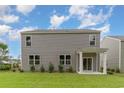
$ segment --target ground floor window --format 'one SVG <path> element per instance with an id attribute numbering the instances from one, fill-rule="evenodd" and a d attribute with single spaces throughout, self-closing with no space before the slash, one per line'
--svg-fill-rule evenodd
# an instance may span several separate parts
<path id="1" fill-rule="evenodd" d="M 59 56 L 60 62 L 60 64 L 63 65 L 70 65 L 71 63 L 71 55 L 61 55 Z"/>
<path id="2" fill-rule="evenodd" d="M 71 56 L 70 55 L 66 55 L 66 64 L 69 65 L 70 65 L 71 61 Z"/>
<path id="3" fill-rule="evenodd" d="M 60 64 L 63 65 L 64 65 L 64 59 L 65 59 L 64 55 L 60 55 Z"/>
<path id="4" fill-rule="evenodd" d="M 34 56 L 33 55 L 29 55 L 29 64 L 33 65 L 34 63 Z"/>
<path id="5" fill-rule="evenodd" d="M 37 64 L 36 65 L 40 64 L 40 55 L 29 55 L 29 64 L 33 65 Z"/>
<path id="6" fill-rule="evenodd" d="M 40 56 L 39 55 L 35 55 L 35 64 L 40 64 Z"/>

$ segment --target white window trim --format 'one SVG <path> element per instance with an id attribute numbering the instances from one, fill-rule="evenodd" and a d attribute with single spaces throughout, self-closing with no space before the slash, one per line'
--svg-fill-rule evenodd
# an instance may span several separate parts
<path id="1" fill-rule="evenodd" d="M 59 64 L 61 65 L 65 65 L 65 56 L 66 55 L 62 54 L 60 55 L 59 56 Z M 64 64 L 60 64 L 61 58 L 60 60 L 60 56 L 64 56 L 64 59 L 61 60 L 64 61 Z"/>
<path id="2" fill-rule="evenodd" d="M 62 65 L 67 66 L 72 65 L 72 55 L 70 54 L 60 54 L 59 57 L 59 63 L 60 61 L 60 55 L 64 55 L 64 64 Z M 66 64 L 66 55 L 70 55 L 71 56 L 70 63 L 71 64 Z"/>
<path id="3" fill-rule="evenodd" d="M 86 58 L 86 59 L 91 58 L 92 60 L 92 70 L 84 70 L 83 68 L 83 71 L 92 71 L 93 73 L 93 57 L 83 57 L 83 59 Z"/>
<path id="4" fill-rule="evenodd" d="M 34 67 L 36 65 L 40 65 L 41 63 L 41 58 L 40 54 L 29 54 L 28 57 L 28 64 L 31 65 L 33 64 L 29 64 L 29 56 L 32 55 L 34 56 L 34 61 L 33 59 L 34 62 L 33 63 Z M 38 55 L 40 56 L 40 60 L 39 64 L 35 64 L 35 56 Z"/>
<path id="5" fill-rule="evenodd" d="M 94 34 L 90 34 L 89 37 L 89 46 L 96 46 L 96 35 Z M 95 36 L 95 45 L 90 45 L 90 38 L 91 36 Z"/>
<path id="6" fill-rule="evenodd" d="M 30 63 L 29 60 L 30 62 L 29 56 L 33 56 L 34 57 L 34 55 L 28 55 L 28 63 L 29 65 L 33 65 L 31 64 Z M 34 59 L 33 60 L 33 64 L 34 66 Z"/>
<path id="7" fill-rule="evenodd" d="M 26 35 L 25 38 L 25 46 L 27 47 L 31 47 L 32 45 L 32 36 L 30 35 Z M 26 37 L 30 37 L 31 39 L 31 46 L 27 46 L 27 44 Z"/>
<path id="8" fill-rule="evenodd" d="M 72 55 L 68 54 L 66 54 L 65 57 L 65 64 L 68 65 L 66 66 L 71 65 L 72 61 Z M 70 55 L 70 64 L 66 64 L 66 56 L 69 55 Z"/>

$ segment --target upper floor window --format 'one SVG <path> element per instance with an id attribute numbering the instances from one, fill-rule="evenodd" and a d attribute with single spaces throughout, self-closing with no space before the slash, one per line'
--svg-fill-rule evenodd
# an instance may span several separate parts
<path id="1" fill-rule="evenodd" d="M 31 36 L 26 36 L 26 46 L 31 46 Z"/>
<path id="2" fill-rule="evenodd" d="M 96 44 L 96 36 L 94 35 L 89 35 L 89 40 L 90 46 L 95 46 Z"/>

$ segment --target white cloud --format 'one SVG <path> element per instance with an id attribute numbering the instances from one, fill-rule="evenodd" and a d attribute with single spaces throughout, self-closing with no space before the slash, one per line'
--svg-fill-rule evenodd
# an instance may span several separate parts
<path id="1" fill-rule="evenodd" d="M 88 10 L 94 6 L 85 6 L 87 5 L 83 6 L 74 6 L 76 5 L 70 7 L 68 13 L 69 11 L 69 14 L 65 16 L 63 15 L 59 16 L 55 14 L 50 18 L 50 24 L 51 24 L 50 28 L 57 28 L 63 23 L 68 20 L 73 16 L 76 16 L 79 20 L 83 20 L 81 19 L 90 11 Z M 87 19 L 87 24 L 89 24 L 90 20 L 88 21 Z M 55 11 L 55 10 L 54 9 L 54 11 Z M 83 24 L 83 23 L 82 22 L 82 24 Z M 86 23 L 85 22 L 85 24 L 86 24 Z"/>
<path id="2" fill-rule="evenodd" d="M 36 29 L 37 29 L 37 27 L 33 27 L 29 26 L 30 27 L 24 27 L 20 29 L 12 29 L 9 33 L 9 39 L 12 40 L 16 40 L 20 39 L 20 32 L 33 30 Z"/>
<path id="3" fill-rule="evenodd" d="M 74 5 L 70 7 L 69 10 L 70 15 L 75 15 L 82 16 L 83 17 L 87 12 L 88 14 L 88 10 L 94 6 L 89 6 L 85 5 L 85 6 Z"/>
<path id="4" fill-rule="evenodd" d="M 90 12 L 89 12 L 83 16 L 81 22 L 80 20 L 81 23 L 78 28 L 81 29 L 79 28 L 83 28 L 91 26 L 96 26 L 103 23 L 106 23 L 111 16 L 112 15 L 113 7 L 114 6 L 110 7 L 107 13 L 103 13 L 103 9 L 100 9 L 98 13 L 94 14 Z"/>
<path id="5" fill-rule="evenodd" d="M 10 7 L 6 5 L 0 5 L 0 15 L 3 15 L 9 12 L 10 12 Z"/>
<path id="6" fill-rule="evenodd" d="M 31 12 L 35 7 L 35 5 L 18 5 L 16 8 L 17 11 L 25 15 Z"/>
<path id="7" fill-rule="evenodd" d="M 55 14 L 50 18 L 50 24 L 51 24 L 50 28 L 56 28 L 60 26 L 61 24 L 67 20 L 68 20 L 69 17 L 65 16 L 59 16 Z"/>
<path id="8" fill-rule="evenodd" d="M 4 22 L 6 24 L 18 22 L 19 18 L 20 17 L 13 14 L 10 13 L 12 13 L 12 9 L 11 6 L 4 5 L 0 5 L 0 21 Z"/>
<path id="9" fill-rule="evenodd" d="M 3 22 L 8 24 L 9 23 L 14 23 L 19 21 L 19 16 L 11 15 L 2 15 L 4 16 L 0 16 L 0 20 L 3 21 Z"/>
<path id="10" fill-rule="evenodd" d="M 104 27 L 98 28 L 96 29 L 99 30 L 103 32 L 104 33 L 108 33 L 110 30 L 110 24 L 107 24 L 103 26 Z"/>
<path id="11" fill-rule="evenodd" d="M 106 35 L 107 37 L 107 35 L 110 31 L 110 24 L 105 24 L 101 27 L 97 28 L 92 28 L 90 29 L 97 30 L 101 31 L 101 41 Z"/>
<path id="12" fill-rule="evenodd" d="M 3 35 L 7 33 L 11 30 L 11 27 L 7 25 L 0 25 L 0 35 Z"/>
<path id="13" fill-rule="evenodd" d="M 99 30 L 103 33 L 108 33 L 110 30 L 110 24 L 105 24 L 101 27 L 97 28 L 90 28 L 94 30 Z"/>
<path id="14" fill-rule="evenodd" d="M 85 20 L 81 21 L 81 23 L 78 28 L 81 29 L 79 28 L 84 28 L 88 26 L 93 26 L 97 24 L 97 23 L 93 21 L 90 19 L 83 19 Z"/>
<path id="15" fill-rule="evenodd" d="M 60 25 L 74 16 L 74 18 L 78 20 L 80 23 L 80 25 L 76 28 L 81 29 L 87 28 L 91 27 L 96 26 L 98 25 L 107 23 L 107 22 L 111 16 L 113 11 L 114 6 L 109 6 L 107 10 L 107 12 L 105 12 L 103 8 L 98 9 L 98 11 L 96 12 L 94 12 L 94 9 L 97 7 L 93 6 L 85 6 L 87 5 L 83 6 L 78 6 L 72 5 L 74 6 L 70 6 L 69 11 L 68 9 L 69 14 L 65 16 L 63 15 L 57 16 L 59 15 L 54 14 L 50 19 L 50 24 L 51 24 L 50 28 L 58 28 Z"/>

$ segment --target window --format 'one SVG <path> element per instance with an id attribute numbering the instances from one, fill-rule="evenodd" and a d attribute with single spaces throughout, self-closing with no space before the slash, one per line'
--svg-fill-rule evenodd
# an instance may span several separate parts
<path id="1" fill-rule="evenodd" d="M 40 64 L 40 56 L 39 55 L 35 55 L 35 64 Z"/>
<path id="2" fill-rule="evenodd" d="M 71 56 L 69 55 L 60 55 L 60 64 L 63 65 L 70 65 L 71 63 Z"/>
<path id="3" fill-rule="evenodd" d="M 38 55 L 29 55 L 29 64 L 33 65 L 35 64 L 37 64 L 35 65 L 40 64 L 40 56 Z"/>
<path id="4" fill-rule="evenodd" d="M 90 46 L 95 46 L 96 42 L 96 36 L 94 35 L 89 35 L 89 38 Z"/>
<path id="5" fill-rule="evenodd" d="M 29 55 L 29 64 L 33 65 L 34 63 L 34 56 L 33 55 Z"/>
<path id="6" fill-rule="evenodd" d="M 71 56 L 70 55 L 66 55 L 66 63 L 68 66 L 71 62 Z"/>
<path id="7" fill-rule="evenodd" d="M 60 64 L 63 65 L 64 65 L 64 55 L 60 55 Z"/>
<path id="8" fill-rule="evenodd" d="M 31 46 L 31 38 L 32 37 L 28 36 L 26 38 L 26 46 Z"/>

